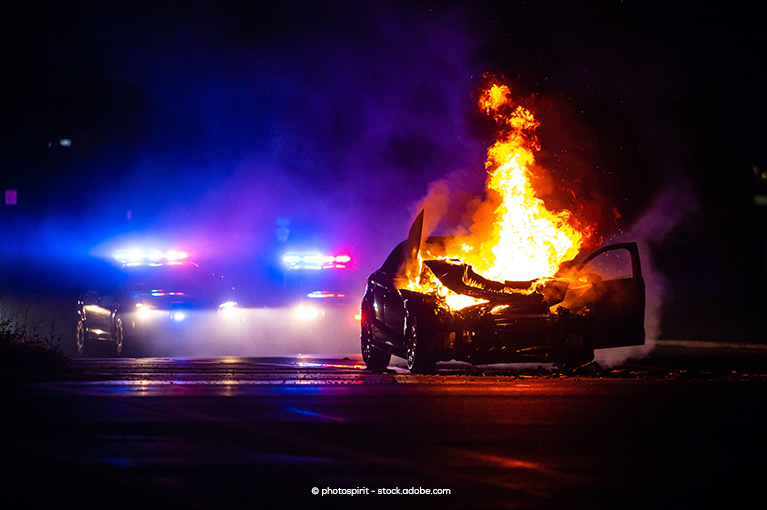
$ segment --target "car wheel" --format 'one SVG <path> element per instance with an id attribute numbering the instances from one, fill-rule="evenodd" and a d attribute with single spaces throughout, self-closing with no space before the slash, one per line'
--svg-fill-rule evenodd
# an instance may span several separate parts
<path id="1" fill-rule="evenodd" d="M 417 317 L 413 316 L 410 320 L 410 324 L 408 330 L 407 347 L 406 351 L 408 368 L 412 373 L 429 374 L 436 372 L 436 363 L 429 349 L 428 332 L 425 327 L 420 325 Z"/>
<path id="2" fill-rule="evenodd" d="M 76 336 L 76 345 L 78 356 L 84 357 L 89 350 L 86 345 L 88 342 L 84 321 L 80 318 L 77 323 Z"/>
<path id="3" fill-rule="evenodd" d="M 363 312 L 361 324 L 361 348 L 363 360 L 369 370 L 376 372 L 380 372 L 385 370 L 389 365 L 391 358 L 391 354 L 385 352 L 377 348 L 372 345 L 372 324 L 369 313 Z"/>
<path id="4" fill-rule="evenodd" d="M 124 350 L 124 330 L 122 320 L 119 315 L 115 318 L 113 334 L 114 348 L 116 356 L 121 356 Z"/>

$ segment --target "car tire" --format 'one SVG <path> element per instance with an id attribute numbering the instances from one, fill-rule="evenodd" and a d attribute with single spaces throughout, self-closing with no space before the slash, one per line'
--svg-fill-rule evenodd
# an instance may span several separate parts
<path id="1" fill-rule="evenodd" d="M 77 323 L 76 332 L 76 348 L 78 356 L 82 357 L 86 357 L 90 352 L 90 343 L 87 336 L 85 325 L 84 321 L 80 318 Z"/>
<path id="2" fill-rule="evenodd" d="M 429 348 L 429 335 L 428 330 L 416 316 L 412 316 L 409 320 L 406 355 L 408 369 L 413 373 L 424 374 L 431 374 L 436 372 L 436 363 L 432 353 Z"/>
<path id="3" fill-rule="evenodd" d="M 361 348 L 363 360 L 370 371 L 377 372 L 381 372 L 387 369 L 391 359 L 391 354 L 385 352 L 372 345 L 372 322 L 369 313 L 363 312 L 361 324 Z"/>
<path id="4" fill-rule="evenodd" d="M 118 357 L 123 355 L 124 351 L 124 328 L 123 324 L 122 319 L 118 314 L 114 320 L 113 334 L 114 350 L 116 356 Z"/>

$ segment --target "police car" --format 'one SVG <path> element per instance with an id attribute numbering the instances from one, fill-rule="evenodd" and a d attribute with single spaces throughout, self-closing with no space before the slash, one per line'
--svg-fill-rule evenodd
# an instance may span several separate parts
<path id="1" fill-rule="evenodd" d="M 282 303 L 289 308 L 290 325 L 294 333 L 299 333 L 305 338 L 319 338 L 325 345 L 318 345 L 313 349 L 319 352 L 334 352 L 347 345 L 353 350 L 358 337 L 360 315 L 359 304 L 362 294 L 364 279 L 349 254 L 327 254 L 316 252 L 299 253 L 293 252 L 282 256 L 283 270 L 281 286 Z"/>
<path id="2" fill-rule="evenodd" d="M 87 356 L 99 350 L 115 356 L 182 352 L 184 343 L 192 339 L 206 338 L 210 341 L 225 328 L 243 321 L 242 309 L 233 298 L 233 288 L 225 286 L 222 277 L 209 273 L 190 260 L 188 253 L 174 250 L 165 252 L 133 250 L 117 252 L 115 259 L 120 268 L 108 282 L 97 282 L 94 287 L 81 294 L 78 300 L 76 341 L 77 351 L 80 356 Z"/>

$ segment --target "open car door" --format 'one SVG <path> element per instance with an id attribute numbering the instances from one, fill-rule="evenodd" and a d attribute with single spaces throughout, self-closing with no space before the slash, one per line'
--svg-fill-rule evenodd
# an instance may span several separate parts
<path id="1" fill-rule="evenodd" d="M 589 346 L 596 349 L 638 345 L 643 345 L 645 341 L 644 319 L 645 311 L 645 288 L 637 244 L 631 242 L 605 246 L 590 254 L 576 267 L 575 278 L 563 305 L 573 310 L 587 309 L 592 321 L 592 325 L 589 335 Z"/>

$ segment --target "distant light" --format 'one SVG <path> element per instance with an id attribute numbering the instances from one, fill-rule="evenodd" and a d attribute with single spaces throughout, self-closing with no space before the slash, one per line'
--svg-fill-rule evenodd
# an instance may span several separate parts
<path id="1" fill-rule="evenodd" d="M 163 253 L 158 250 L 150 250 L 144 254 L 144 258 L 149 261 L 154 262 L 160 261 L 164 256 Z"/>
<path id="2" fill-rule="evenodd" d="M 170 251 L 164 256 L 169 260 L 177 261 L 182 260 L 188 258 L 188 253 L 181 251 Z"/>
<path id="3" fill-rule="evenodd" d="M 65 147 L 71 147 L 72 142 L 71 139 L 60 139 L 59 144 L 60 146 Z"/>
<path id="4" fill-rule="evenodd" d="M 313 299 L 336 298 L 344 298 L 345 294 L 338 293 L 334 293 L 327 291 L 314 291 L 306 295 L 307 297 Z"/>
<path id="5" fill-rule="evenodd" d="M 332 257 L 325 256 L 317 254 L 312 254 L 303 256 L 302 261 L 307 265 L 322 265 L 328 262 L 332 261 Z"/>
<path id="6" fill-rule="evenodd" d="M 182 292 L 167 292 L 161 289 L 157 289 L 159 290 L 152 290 L 150 291 L 150 295 L 154 297 L 169 296 L 182 296 L 185 294 Z"/>
<path id="7" fill-rule="evenodd" d="M 143 254 L 137 250 L 121 250 L 115 254 L 115 258 L 119 261 L 125 263 L 137 263 L 143 258 Z"/>
<path id="8" fill-rule="evenodd" d="M 318 269 L 347 268 L 346 264 L 351 261 L 350 255 L 325 255 L 317 253 L 310 253 L 301 255 L 293 253 L 283 256 L 283 262 L 292 269 Z"/>
<path id="9" fill-rule="evenodd" d="M 172 312 L 171 317 L 176 321 L 181 321 L 185 319 L 186 318 L 186 314 L 184 312 L 178 311 L 173 313 Z"/>
<path id="10" fill-rule="evenodd" d="M 314 291 L 308 294 L 307 293 L 307 297 L 314 299 L 331 298 L 336 297 L 336 294 L 330 292 L 324 291 Z"/>
<path id="11" fill-rule="evenodd" d="M 163 263 L 176 264 L 181 264 L 181 261 L 188 258 L 188 253 L 183 251 L 172 250 L 166 253 L 156 249 L 147 250 L 135 249 L 118 251 L 114 256 L 117 260 L 127 265 L 149 264 L 150 265 L 162 265 Z"/>
<path id="12" fill-rule="evenodd" d="M 318 309 L 312 306 L 301 305 L 296 308 L 295 313 L 297 317 L 301 320 L 310 320 L 314 319 L 318 317 L 319 313 Z"/>

